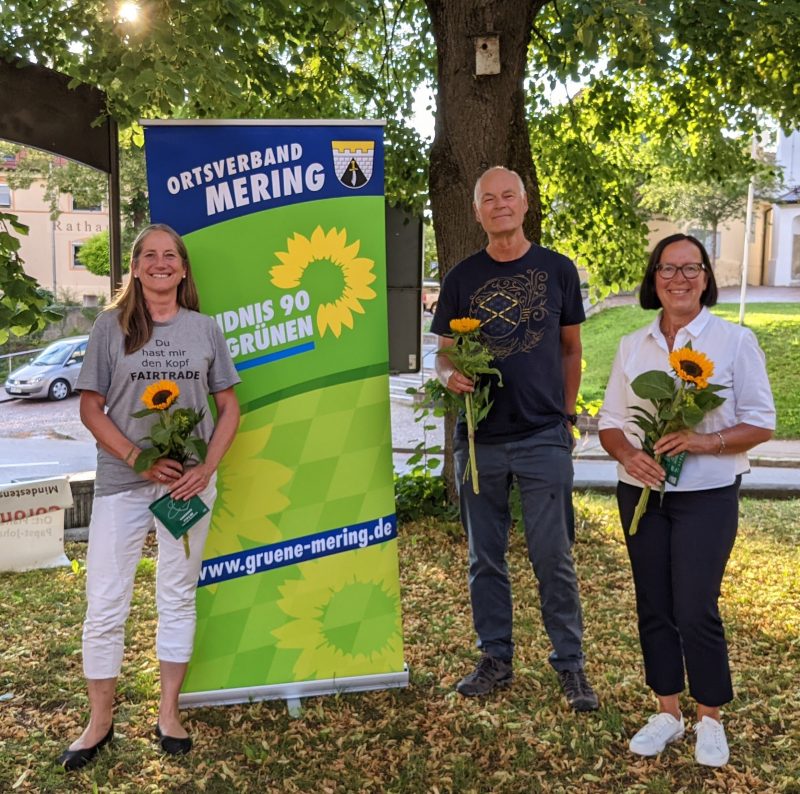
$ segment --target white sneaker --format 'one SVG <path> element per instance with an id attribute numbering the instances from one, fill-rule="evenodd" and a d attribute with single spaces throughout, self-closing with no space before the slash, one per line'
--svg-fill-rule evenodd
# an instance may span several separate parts
<path id="1" fill-rule="evenodd" d="M 632 752 L 643 756 L 653 756 L 663 751 L 668 744 L 678 740 L 684 736 L 685 726 L 683 716 L 679 720 L 667 712 L 662 712 L 651 716 L 648 721 L 634 736 L 630 741 L 629 747 Z"/>
<path id="2" fill-rule="evenodd" d="M 729 750 L 724 729 L 721 723 L 705 715 L 701 721 L 696 724 L 694 728 L 696 735 L 695 760 L 700 764 L 713 767 L 719 767 L 725 765 L 729 759 Z"/>

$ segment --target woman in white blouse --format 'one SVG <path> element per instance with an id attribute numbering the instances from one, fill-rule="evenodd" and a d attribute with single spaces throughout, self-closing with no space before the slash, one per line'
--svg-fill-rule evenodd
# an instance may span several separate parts
<path id="1" fill-rule="evenodd" d="M 695 758 L 700 765 L 723 766 L 730 757 L 719 709 L 733 697 L 726 641 L 717 603 L 724 571 L 735 540 L 738 523 L 738 493 L 741 475 L 748 470 L 747 450 L 771 437 L 775 424 L 775 412 L 763 354 L 752 331 L 713 316 L 708 308 L 717 302 L 717 288 L 707 252 L 696 238 L 678 233 L 661 240 L 651 254 L 639 295 L 643 309 L 662 309 L 650 325 L 622 338 L 614 361 L 599 422 L 601 444 L 619 463 L 618 504 L 634 579 L 640 638 L 648 687 L 655 692 L 659 709 L 630 741 L 630 751 L 643 756 L 655 755 L 685 734 L 679 700 L 686 675 L 697 710 Z M 667 484 L 662 504 L 658 492 L 665 475 L 661 465 L 643 451 L 633 406 L 653 407 L 633 393 L 630 382 L 644 371 L 658 369 L 670 373 L 669 352 L 690 343 L 714 362 L 713 382 L 722 385 L 723 404 L 707 414 L 696 428 L 667 434 L 655 446 L 655 452 L 670 456 L 687 452 L 677 485 Z M 627 534 L 643 485 L 654 488 L 636 534 Z"/>

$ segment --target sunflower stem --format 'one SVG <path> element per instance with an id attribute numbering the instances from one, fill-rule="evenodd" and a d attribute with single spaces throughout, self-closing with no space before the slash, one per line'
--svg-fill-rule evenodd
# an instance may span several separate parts
<path id="1" fill-rule="evenodd" d="M 645 486 L 642 491 L 634 512 L 633 518 L 629 527 L 628 533 L 631 537 L 636 534 L 638 530 L 639 521 L 646 511 L 647 507 L 647 503 L 651 492 L 650 486 Z"/>
<path id="2" fill-rule="evenodd" d="M 476 460 L 475 445 L 474 440 L 475 434 L 472 393 L 467 392 L 465 395 L 466 418 L 467 422 L 469 455 L 469 463 L 471 474 L 473 490 L 475 494 L 479 493 L 478 473 Z"/>
<path id="3" fill-rule="evenodd" d="M 631 536 L 635 535 L 638 530 L 639 522 L 642 516 L 646 513 L 649 497 L 651 493 L 651 486 L 644 486 L 642 493 L 637 504 L 631 524 L 627 533 Z M 660 464 L 663 456 L 661 452 L 654 456 L 656 463 Z M 663 501 L 664 485 L 663 481 L 660 487 L 661 498 Z"/>
<path id="4" fill-rule="evenodd" d="M 190 555 L 190 550 L 188 536 L 188 531 L 182 537 L 185 555 L 186 559 L 189 559 Z"/>

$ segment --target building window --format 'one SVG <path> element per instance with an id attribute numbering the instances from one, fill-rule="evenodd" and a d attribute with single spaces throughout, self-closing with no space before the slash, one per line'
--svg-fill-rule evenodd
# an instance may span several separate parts
<path id="1" fill-rule="evenodd" d="M 72 243 L 72 258 L 71 265 L 72 269 L 86 270 L 86 267 L 80 261 L 78 257 L 80 250 L 82 246 L 82 243 Z"/>
<path id="2" fill-rule="evenodd" d="M 0 207 L 11 207 L 11 192 L 10 187 L 6 184 L 0 184 Z"/>
<path id="3" fill-rule="evenodd" d="M 688 232 L 689 235 L 694 237 L 700 241 L 706 249 L 710 257 L 712 256 L 712 251 L 716 251 L 717 259 L 720 255 L 721 249 L 721 232 L 717 230 L 716 235 L 712 235 L 711 230 L 696 228 L 691 228 Z M 716 245 L 712 245 L 715 241 Z"/>
<path id="4" fill-rule="evenodd" d="M 99 212 L 103 209 L 101 204 L 90 204 L 82 201 L 72 195 L 71 199 L 72 207 L 72 211 L 79 212 Z"/>

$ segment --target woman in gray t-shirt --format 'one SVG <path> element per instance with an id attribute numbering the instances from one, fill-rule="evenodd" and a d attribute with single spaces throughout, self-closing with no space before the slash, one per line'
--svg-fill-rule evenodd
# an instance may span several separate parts
<path id="1" fill-rule="evenodd" d="M 157 650 L 160 665 L 161 695 L 155 733 L 164 752 L 175 755 L 189 752 L 193 743 L 179 720 L 178 696 L 192 651 L 196 618 L 195 593 L 211 512 L 191 527 L 188 555 L 181 540 L 176 540 L 148 509 L 151 503 L 168 492 L 177 501 L 198 496 L 211 509 L 216 495 L 216 467 L 234 439 L 239 420 L 239 409 L 233 387 L 240 381 L 220 330 L 212 319 L 199 313 L 199 303 L 186 248 L 180 236 L 168 226 L 156 224 L 145 229 L 133 244 L 130 282 L 93 327 L 79 381 L 81 419 L 97 440 L 98 463 L 87 559 L 87 611 L 83 631 L 83 660 L 91 711 L 89 723 L 82 734 L 57 760 L 67 771 L 82 768 L 113 738 L 113 701 L 124 649 L 124 627 L 129 611 L 135 573 L 146 536 L 155 527 L 159 547 L 156 598 L 159 615 Z M 204 413 L 193 434 L 208 444 L 205 459 L 192 466 L 163 456 L 139 472 L 134 469 L 137 459 L 148 445 L 140 445 L 159 416 L 131 417 L 146 405 L 156 406 L 162 396 L 172 402 L 177 391 L 181 407 Z M 218 414 L 214 424 L 207 408 L 208 396 L 212 395 Z"/>

